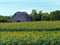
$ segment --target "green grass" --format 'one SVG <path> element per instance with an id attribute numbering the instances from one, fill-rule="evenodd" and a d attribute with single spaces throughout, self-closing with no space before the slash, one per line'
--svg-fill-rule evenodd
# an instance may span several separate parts
<path id="1" fill-rule="evenodd" d="M 60 21 L 41 21 L 37 22 L 18 22 L 6 23 L 0 23 L 0 28 L 53 28 L 51 27 L 56 28 L 60 28 Z"/>
<path id="2" fill-rule="evenodd" d="M 0 30 L 5 30 L 3 29 L 8 30 L 23 30 L 21 31 L 26 30 L 60 30 L 60 21 L 38 21 L 40 22 L 36 21 L 34 22 L 16 22 L 4 23 L 0 23 Z"/>

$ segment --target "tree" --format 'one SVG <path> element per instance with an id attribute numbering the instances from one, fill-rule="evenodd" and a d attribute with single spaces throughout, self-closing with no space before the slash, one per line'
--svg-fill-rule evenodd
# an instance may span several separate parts
<path id="1" fill-rule="evenodd" d="M 41 17 L 41 20 L 50 20 L 49 14 L 47 13 L 43 13 Z"/>
<path id="2" fill-rule="evenodd" d="M 10 22 L 10 16 L 0 16 L 0 22 Z"/>
<path id="3" fill-rule="evenodd" d="M 39 11 L 38 15 L 37 16 L 37 21 L 41 21 L 42 11 Z"/>
<path id="4" fill-rule="evenodd" d="M 60 20 L 60 10 L 55 10 L 57 11 L 50 12 L 50 20 Z"/>
<path id="5" fill-rule="evenodd" d="M 33 9 L 31 14 L 29 15 L 32 17 L 32 21 L 36 21 L 37 11 L 34 9 Z"/>

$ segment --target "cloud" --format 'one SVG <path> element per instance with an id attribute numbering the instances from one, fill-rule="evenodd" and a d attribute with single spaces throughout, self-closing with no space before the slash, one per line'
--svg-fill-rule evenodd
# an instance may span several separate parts
<path id="1" fill-rule="evenodd" d="M 46 12 L 53 10 L 60 9 L 60 0 L 0 0 L 0 11 L 1 9 L 0 14 L 8 14 L 6 15 L 10 14 L 8 15 L 15 13 L 17 11 L 25 11 L 29 13 L 30 13 L 32 9 L 35 9 L 39 11 L 39 10 L 48 11 Z"/>

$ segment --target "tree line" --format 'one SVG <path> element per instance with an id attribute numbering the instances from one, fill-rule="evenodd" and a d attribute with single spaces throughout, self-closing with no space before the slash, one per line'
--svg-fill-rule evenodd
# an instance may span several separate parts
<path id="1" fill-rule="evenodd" d="M 32 21 L 51 21 L 60 20 L 60 10 L 56 10 L 49 13 L 48 12 L 44 13 L 41 11 L 40 10 L 37 14 L 37 10 L 33 9 L 30 15 L 32 17 Z"/>
<path id="2" fill-rule="evenodd" d="M 44 13 L 41 11 L 40 10 L 37 14 L 37 10 L 33 9 L 31 13 L 29 14 L 31 17 L 32 21 L 53 21 L 60 20 L 60 10 L 56 10 L 49 13 L 47 12 Z M 0 22 L 12 22 L 10 21 L 11 17 L 12 16 L 4 16 L 0 15 Z"/>
<path id="3" fill-rule="evenodd" d="M 10 19 L 12 17 L 8 16 L 4 16 L 0 15 L 0 22 L 11 22 Z"/>

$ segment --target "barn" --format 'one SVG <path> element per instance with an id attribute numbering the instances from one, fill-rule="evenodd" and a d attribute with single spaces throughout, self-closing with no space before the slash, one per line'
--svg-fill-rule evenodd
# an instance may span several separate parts
<path id="1" fill-rule="evenodd" d="M 31 21 L 31 17 L 25 12 L 17 12 L 12 16 L 11 21 L 14 22 L 22 22 L 27 21 Z"/>

